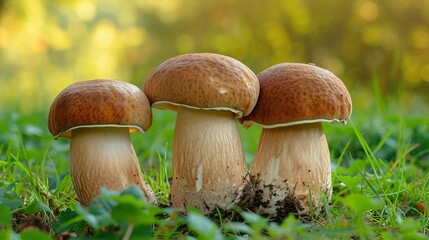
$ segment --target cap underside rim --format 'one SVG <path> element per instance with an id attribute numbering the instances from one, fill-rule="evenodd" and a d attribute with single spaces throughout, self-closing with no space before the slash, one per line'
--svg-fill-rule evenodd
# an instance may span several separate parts
<path id="1" fill-rule="evenodd" d="M 76 129 L 83 128 L 103 128 L 101 127 L 108 128 L 110 127 L 115 128 L 128 128 L 130 129 L 130 133 L 138 132 L 145 133 L 145 130 L 142 128 L 138 126 L 134 125 L 113 124 L 112 124 L 98 124 L 94 125 L 81 125 L 73 127 L 61 132 L 54 136 L 55 139 L 57 139 L 61 137 L 70 138 L 71 136 L 71 131 Z"/>
<path id="2" fill-rule="evenodd" d="M 267 125 L 258 123 L 259 122 L 251 121 L 245 121 L 243 124 L 244 127 L 247 128 L 253 125 L 257 125 L 263 128 L 268 129 L 283 127 L 298 125 L 305 124 L 315 123 L 319 122 L 332 123 L 338 123 L 347 124 L 347 119 L 325 119 L 319 118 L 321 119 L 309 119 L 297 121 L 283 123 L 279 123 Z"/>
<path id="3" fill-rule="evenodd" d="M 243 112 L 233 108 L 225 107 L 198 107 L 185 104 L 171 102 L 169 101 L 158 101 L 153 103 L 152 102 L 152 107 L 155 108 L 165 110 L 172 110 L 177 111 L 177 107 L 184 107 L 199 110 L 212 110 L 229 111 L 234 113 L 236 118 L 240 118 L 243 116 Z"/>

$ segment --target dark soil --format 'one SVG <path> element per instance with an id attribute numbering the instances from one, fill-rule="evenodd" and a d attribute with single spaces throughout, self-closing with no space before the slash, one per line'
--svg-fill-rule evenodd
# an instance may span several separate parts
<path id="1" fill-rule="evenodd" d="M 306 215 L 299 215 L 298 213 L 304 209 L 298 200 L 294 196 L 293 191 L 289 191 L 291 192 L 282 200 L 277 201 L 274 205 L 277 207 L 277 213 L 274 215 L 261 214 L 261 216 L 267 217 L 278 223 L 282 222 L 289 214 L 293 214 L 297 218 L 307 221 L 311 220 L 310 216 Z M 269 191 L 269 196 L 275 196 L 277 195 L 275 186 L 271 184 L 263 185 L 263 189 L 257 189 L 257 187 L 260 183 L 261 180 L 258 179 L 258 176 L 251 176 L 251 179 L 256 190 L 255 193 L 255 197 L 253 203 L 253 210 L 256 211 L 260 208 L 268 208 L 270 205 L 270 201 L 264 201 L 263 199 L 264 191 Z"/>

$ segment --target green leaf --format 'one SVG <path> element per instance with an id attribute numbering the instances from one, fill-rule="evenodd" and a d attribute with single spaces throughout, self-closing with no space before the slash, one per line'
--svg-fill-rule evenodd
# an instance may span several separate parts
<path id="1" fill-rule="evenodd" d="M 288 232 L 292 233 L 297 232 L 300 230 L 302 230 L 310 227 L 312 225 L 305 223 L 304 223 L 299 220 L 292 214 L 290 214 L 282 221 L 281 226 L 283 228 L 288 230 Z"/>
<path id="2" fill-rule="evenodd" d="M 152 205 L 147 205 L 143 207 L 137 205 L 133 205 L 128 203 L 122 203 L 112 210 L 112 215 L 118 222 L 119 220 L 126 221 L 134 225 L 150 225 L 156 223 L 160 221 L 157 216 L 158 215 L 164 213 L 162 209 L 156 206 Z"/>
<path id="3" fill-rule="evenodd" d="M 34 214 L 42 209 L 40 207 L 37 203 L 37 200 L 35 200 L 33 201 L 24 208 L 22 210 L 23 213 L 30 214 Z"/>
<path id="4" fill-rule="evenodd" d="M 254 232 L 254 230 L 248 225 L 244 223 L 238 222 L 228 222 L 228 223 L 224 225 L 223 229 L 228 232 L 230 232 L 235 234 L 239 233 L 244 234 L 248 234 L 252 235 Z"/>
<path id="5" fill-rule="evenodd" d="M 3 226 L 7 229 L 11 229 L 11 225 L 10 210 L 6 205 L 2 204 L 0 204 L 0 226 L 2 226 Z M 1 230 L 2 228 L 0 227 L 0 228 Z"/>
<path id="6" fill-rule="evenodd" d="M 34 200 L 29 204 L 22 210 L 24 213 L 31 214 L 35 214 L 35 213 L 40 211 L 41 210 L 45 211 L 47 213 L 52 213 L 51 209 L 45 204 L 36 200 Z"/>
<path id="7" fill-rule="evenodd" d="M 8 230 L 10 231 L 0 231 L 0 239 L 5 240 L 20 240 L 19 236 L 12 230 Z"/>
<path id="8" fill-rule="evenodd" d="M 37 204 L 40 208 L 41 209 L 47 213 L 52 213 L 51 209 L 45 204 L 41 202 L 38 201 L 36 202 Z"/>
<path id="9" fill-rule="evenodd" d="M 125 203 L 119 205 L 113 209 L 112 213 L 112 217 L 118 221 L 125 221 L 134 225 L 135 225 L 146 222 L 145 219 L 142 214 L 142 210 L 140 206 L 131 204 L 129 203 Z M 153 222 L 153 220 L 151 219 L 147 219 L 148 223 Z"/>
<path id="10" fill-rule="evenodd" d="M 419 231 L 420 227 L 420 226 L 419 222 L 414 219 L 410 218 L 406 218 L 400 225 L 400 232 L 407 233 L 416 233 Z"/>
<path id="11" fill-rule="evenodd" d="M 369 198 L 368 196 L 361 194 L 357 193 L 353 193 L 349 195 L 342 199 L 342 202 L 358 215 L 363 213 L 369 210 L 377 210 L 383 208 L 384 204 L 380 199 L 373 198 Z"/>
<path id="12" fill-rule="evenodd" d="M 103 227 L 110 225 L 117 223 L 116 222 L 112 217 L 108 209 L 102 207 L 104 206 L 100 205 L 96 205 L 92 204 L 88 207 L 90 208 L 85 208 L 80 205 L 76 205 L 76 212 L 81 215 L 88 224 L 96 230 L 100 230 Z"/>
<path id="13" fill-rule="evenodd" d="M 305 232 L 305 230 L 311 226 L 310 224 L 304 223 L 299 220 L 292 214 L 290 214 L 284 219 L 283 220 L 280 225 L 276 223 L 271 222 L 269 223 L 266 231 L 267 231 L 271 239 L 281 239 L 285 237 L 286 236 L 288 236 L 288 238 L 293 239 L 299 238 L 299 234 L 301 234 Z"/>
<path id="14" fill-rule="evenodd" d="M 100 194 L 94 199 L 90 206 L 94 206 L 101 207 L 107 209 L 111 209 L 118 204 L 114 199 L 115 197 L 120 196 L 120 192 L 112 190 L 102 187 L 100 190 Z"/>
<path id="15" fill-rule="evenodd" d="M 121 192 L 120 194 L 121 196 L 126 195 L 130 195 L 137 199 L 141 201 L 147 201 L 145 196 L 141 189 L 136 185 L 134 184 L 132 184 L 122 191 Z"/>
<path id="16" fill-rule="evenodd" d="M 143 239 L 153 239 L 153 233 L 154 229 L 152 225 L 140 226 L 135 226 L 127 224 L 122 225 L 120 224 L 119 224 L 122 231 L 121 230 L 121 235 L 124 236 L 126 231 L 129 230 L 126 228 L 130 228 L 132 229 L 132 233 L 131 234 L 130 239 L 134 239 L 138 240 Z"/>
<path id="17" fill-rule="evenodd" d="M 121 196 L 112 197 L 112 199 L 120 205 L 121 204 L 126 204 L 134 206 L 137 208 L 141 208 L 149 204 L 144 201 L 145 200 L 138 199 L 131 195 L 119 195 Z"/>
<path id="18" fill-rule="evenodd" d="M 147 202 L 145 197 L 143 193 L 140 188 L 135 185 L 131 185 L 131 186 L 122 191 L 119 196 L 116 196 L 111 199 L 115 200 L 119 204 L 112 209 L 112 215 L 115 220 L 120 221 L 126 221 L 126 222 L 136 226 L 139 225 L 150 225 L 154 223 L 159 221 L 157 215 L 165 212 L 164 210 L 158 207 Z"/>
<path id="19" fill-rule="evenodd" d="M 336 177 L 349 188 L 349 189 L 354 190 L 358 187 L 358 185 L 362 183 L 362 178 L 361 176 L 357 176 L 341 175 L 337 175 Z"/>
<path id="20" fill-rule="evenodd" d="M 5 204 L 10 210 L 14 210 L 23 206 L 24 206 L 24 202 L 23 201 L 13 190 L 15 187 L 15 183 L 11 183 L 5 187 L 0 188 L 0 204 Z"/>
<path id="21" fill-rule="evenodd" d="M 399 231 L 390 231 L 382 232 L 381 234 L 381 238 L 379 239 L 403 239 L 422 240 L 427 239 L 427 236 L 426 236 L 420 232 L 421 223 L 415 219 L 411 218 L 406 218 L 399 226 Z"/>
<path id="22" fill-rule="evenodd" d="M 267 227 L 268 220 L 265 218 L 264 218 L 257 214 L 249 212 L 243 212 L 245 211 L 241 212 L 241 216 L 245 219 L 246 222 L 250 224 L 253 230 L 257 232 Z"/>
<path id="23" fill-rule="evenodd" d="M 38 230 L 34 229 L 24 229 L 19 235 L 21 239 L 22 240 L 51 240 L 50 236 L 47 234 Z"/>
<path id="24" fill-rule="evenodd" d="M 368 160 L 353 160 L 352 163 L 352 165 L 346 168 L 344 167 L 338 167 L 338 169 L 334 172 L 338 175 L 347 175 L 354 176 L 359 174 L 363 171 L 370 165 L 370 161 Z"/>
<path id="25" fill-rule="evenodd" d="M 74 232 L 79 235 L 85 233 L 84 224 L 82 220 L 83 219 L 78 218 L 78 214 L 70 209 L 71 208 L 67 208 L 66 210 L 61 212 L 58 217 L 56 221 L 54 222 L 53 227 L 56 233 L 67 232 Z"/>
<path id="26" fill-rule="evenodd" d="M 193 212 L 189 212 L 188 215 L 187 219 L 188 223 L 190 229 L 195 232 L 198 236 L 198 239 L 223 239 L 223 236 L 220 230 L 216 224 L 203 215 L 199 213 Z"/>

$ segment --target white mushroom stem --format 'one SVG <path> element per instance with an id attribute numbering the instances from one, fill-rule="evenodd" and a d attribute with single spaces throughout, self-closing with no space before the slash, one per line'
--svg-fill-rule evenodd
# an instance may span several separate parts
<path id="1" fill-rule="evenodd" d="M 177 118 L 172 149 L 173 167 L 173 177 L 171 193 L 171 198 L 173 207 L 182 207 L 193 206 L 197 208 L 205 214 L 213 213 L 216 206 L 224 210 L 229 209 L 242 197 L 244 187 L 248 182 L 248 171 L 245 160 L 239 133 L 235 122 L 233 113 L 229 111 L 217 110 L 200 110 L 183 107 L 179 107 L 177 113 Z"/>
<path id="2" fill-rule="evenodd" d="M 129 134 L 129 128 L 125 127 L 97 127 L 91 128 L 85 127 L 72 130 L 72 135 L 70 145 L 70 164 L 72 181 L 79 199 L 82 205 L 88 206 L 93 199 L 100 193 L 100 188 L 105 187 L 108 189 L 120 191 L 124 189 L 131 184 L 135 184 L 140 187 L 149 202 L 156 203 L 156 199 L 150 187 L 143 178 L 139 164 Z"/>
<path id="3" fill-rule="evenodd" d="M 256 190 L 261 204 L 258 209 L 261 214 L 267 214 L 274 215 L 288 213 L 292 213 L 304 216 L 310 214 L 310 201 L 309 194 L 311 190 L 311 205 L 315 211 L 320 207 L 321 201 L 319 201 L 321 196 L 326 196 L 330 197 L 332 192 L 331 181 L 330 156 L 327 141 L 322 128 L 321 123 L 312 123 L 291 126 L 267 129 L 263 129 L 260 138 L 257 152 L 254 159 L 251 169 L 251 175 L 256 177 L 257 183 Z"/>

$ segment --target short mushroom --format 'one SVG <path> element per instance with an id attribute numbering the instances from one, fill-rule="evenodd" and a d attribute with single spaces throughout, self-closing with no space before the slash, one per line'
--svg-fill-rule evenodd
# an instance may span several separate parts
<path id="1" fill-rule="evenodd" d="M 332 193 L 331 180 L 330 155 L 326 138 L 322 128 L 322 122 L 337 122 L 346 123 L 351 114 L 352 108 L 351 98 L 343 82 L 329 71 L 309 64 L 291 63 L 282 63 L 273 66 L 258 74 L 260 85 L 260 95 L 257 104 L 251 114 L 242 119 L 243 126 L 247 128 L 253 124 L 258 124 L 263 128 L 259 139 L 258 148 L 253 161 L 250 172 L 256 181 L 256 198 L 254 202 L 258 202 L 257 211 L 265 215 L 271 215 L 279 219 L 290 213 L 305 218 L 310 216 L 310 208 L 316 213 L 320 211 L 322 195 L 330 198 Z"/>
<path id="2" fill-rule="evenodd" d="M 158 203 L 150 187 L 143 178 L 137 157 L 130 138 L 130 132 L 144 132 L 150 128 L 152 121 L 152 114 L 148 99 L 140 89 L 132 84 L 116 80 L 90 80 L 75 83 L 69 86 L 59 93 L 53 102 L 50 109 L 48 126 L 49 130 L 56 138 L 63 137 L 70 138 L 70 166 L 72 181 L 79 200 L 82 205 L 87 206 L 99 193 L 101 187 L 120 191 L 132 184 L 136 184 L 143 192 L 150 203 Z"/>
<path id="3" fill-rule="evenodd" d="M 251 191 L 245 193 L 250 186 L 247 167 L 239 133 L 234 118 L 249 114 L 255 105 L 259 92 L 259 84 L 256 76 L 252 71 L 239 61 L 230 57 L 211 53 L 196 53 L 177 56 L 169 59 L 158 66 L 150 75 L 145 83 L 144 90 L 154 108 L 165 109 L 177 111 L 177 117 L 172 148 L 173 174 L 171 193 L 172 207 L 181 207 L 194 206 L 205 214 L 212 214 L 217 206 L 221 210 L 227 211 L 234 205 L 243 207 L 244 199 L 252 195 Z"/>

